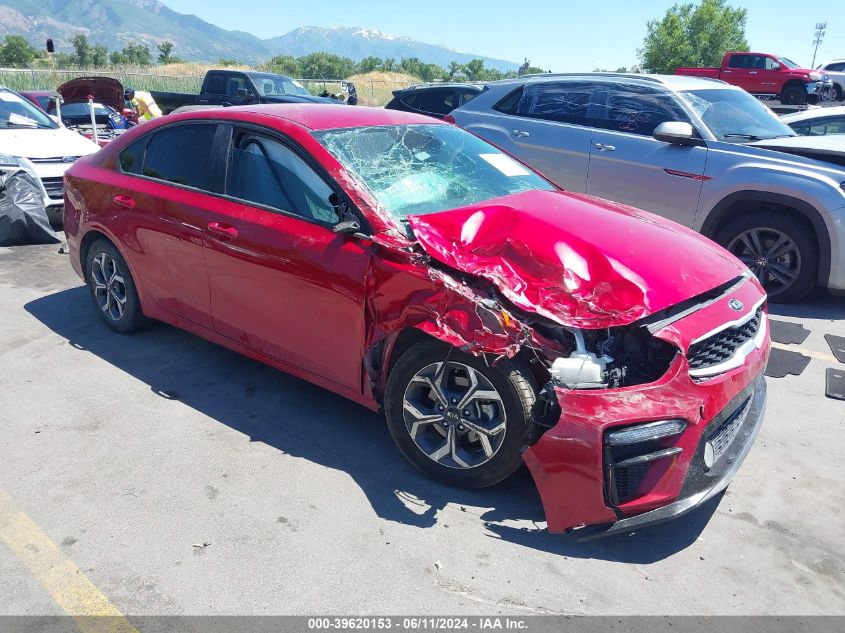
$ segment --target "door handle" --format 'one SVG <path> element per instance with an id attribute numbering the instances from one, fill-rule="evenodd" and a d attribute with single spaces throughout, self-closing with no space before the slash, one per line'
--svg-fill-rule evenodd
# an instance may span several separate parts
<path id="1" fill-rule="evenodd" d="M 221 237 L 230 238 L 234 238 L 238 237 L 238 233 L 237 229 L 227 224 L 219 222 L 210 222 L 207 226 L 209 232 Z"/>
<path id="2" fill-rule="evenodd" d="M 594 143 L 593 146 L 596 149 L 600 151 L 615 151 L 615 146 L 607 144 L 601 143 Z"/>
<path id="3" fill-rule="evenodd" d="M 133 198 L 127 195 L 119 194 L 113 197 L 113 201 L 115 205 L 128 209 L 133 209 L 135 206 L 135 202 Z"/>
<path id="4" fill-rule="evenodd" d="M 526 137 L 531 136 L 529 132 L 517 129 L 516 129 L 511 133 L 516 137 Z"/>

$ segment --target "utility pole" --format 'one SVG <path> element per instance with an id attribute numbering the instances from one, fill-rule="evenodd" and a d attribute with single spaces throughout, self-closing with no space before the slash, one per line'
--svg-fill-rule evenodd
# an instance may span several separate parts
<path id="1" fill-rule="evenodd" d="M 822 42 L 824 37 L 827 24 L 826 22 L 817 22 L 816 27 L 814 38 L 814 51 L 813 60 L 811 64 L 811 68 L 815 68 L 815 62 L 817 51 L 819 46 Z"/>

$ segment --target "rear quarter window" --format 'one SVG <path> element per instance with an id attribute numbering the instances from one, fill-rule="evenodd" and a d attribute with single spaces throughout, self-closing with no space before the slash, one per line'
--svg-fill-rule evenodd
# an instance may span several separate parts
<path id="1" fill-rule="evenodd" d="M 121 171 L 130 174 L 141 175 L 142 171 L 144 154 L 147 143 L 150 136 L 144 136 L 131 144 L 119 154 L 119 162 Z"/>
<path id="2" fill-rule="evenodd" d="M 213 140 L 216 130 L 216 124 L 183 124 L 168 127 L 154 133 L 148 142 L 144 156 L 142 174 L 148 177 L 211 192 L 220 192 L 221 186 L 215 183 L 209 167 L 212 151 Z"/>

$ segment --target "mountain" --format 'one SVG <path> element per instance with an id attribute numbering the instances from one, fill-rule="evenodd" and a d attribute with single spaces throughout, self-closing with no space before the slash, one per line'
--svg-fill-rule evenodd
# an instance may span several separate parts
<path id="1" fill-rule="evenodd" d="M 397 61 L 404 57 L 415 57 L 426 63 L 434 63 L 447 68 L 451 61 L 466 63 L 473 59 L 483 59 L 485 66 L 505 71 L 517 69 L 519 65 L 513 62 L 455 51 L 444 46 L 424 43 L 407 37 L 392 36 L 376 30 L 357 27 L 340 27 L 324 28 L 304 25 L 282 36 L 265 40 L 271 49 L 295 56 L 300 56 L 319 51 L 326 51 L 348 57 L 357 61 L 368 56 L 384 58 L 393 58 Z"/>
<path id="2" fill-rule="evenodd" d="M 337 27 L 333 28 L 301 27 L 279 37 L 261 39 L 249 33 L 224 29 L 204 21 L 197 16 L 178 13 L 157 0 L 0 0 L 0 37 L 6 34 L 21 34 L 39 49 L 47 38 L 52 38 L 58 50 L 71 51 L 71 37 L 80 33 L 87 35 L 92 43 L 105 45 L 111 50 L 118 50 L 130 43 L 140 42 L 145 44 L 155 53 L 155 45 L 164 41 L 174 42 L 174 55 L 194 61 L 216 61 L 223 58 L 252 63 L 280 54 L 299 56 L 320 50 L 359 60 L 370 55 L 385 58 L 417 57 L 424 62 L 447 66 L 452 60 L 462 63 L 481 57 L 487 67 L 513 71 L 519 66 L 514 62 L 454 51 L 446 47 L 421 42 L 405 37 L 396 37 L 365 28 Z"/>

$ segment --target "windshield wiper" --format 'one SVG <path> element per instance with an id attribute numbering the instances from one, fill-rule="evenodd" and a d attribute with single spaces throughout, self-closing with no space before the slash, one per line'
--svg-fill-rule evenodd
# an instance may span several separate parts
<path id="1" fill-rule="evenodd" d="M 763 138 L 756 135 L 739 133 L 728 133 L 726 134 L 722 134 L 723 138 L 742 138 L 753 141 L 763 140 Z"/>

